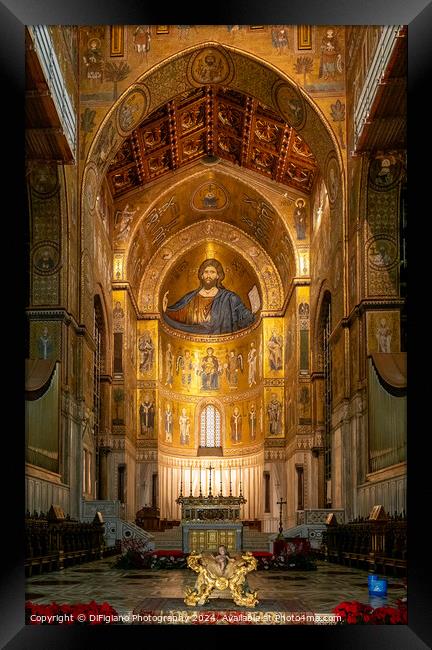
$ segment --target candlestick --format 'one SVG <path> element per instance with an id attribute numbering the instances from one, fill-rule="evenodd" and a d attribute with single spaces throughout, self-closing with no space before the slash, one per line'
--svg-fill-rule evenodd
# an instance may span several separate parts
<path id="1" fill-rule="evenodd" d="M 220 496 L 223 496 L 223 492 L 222 477 L 222 465 L 220 465 Z"/>
<path id="2" fill-rule="evenodd" d="M 190 471 L 190 496 L 192 496 L 192 464 L 191 462 Z"/>
<path id="3" fill-rule="evenodd" d="M 209 468 L 209 487 L 208 496 L 212 496 L 211 482 L 212 480 L 212 469 L 215 469 L 211 466 L 211 462 Z"/>
<path id="4" fill-rule="evenodd" d="M 199 496 L 202 497 L 202 491 L 201 474 L 201 466 L 200 464 L 199 471 Z"/>
<path id="5" fill-rule="evenodd" d="M 182 470 L 183 468 L 181 463 L 180 470 L 180 496 L 184 496 L 182 495 L 183 483 L 183 477 Z"/>
<path id="6" fill-rule="evenodd" d="M 231 465 L 229 468 L 229 496 L 232 496 L 232 488 L 231 471 Z"/>
<path id="7" fill-rule="evenodd" d="M 242 496 L 242 471 L 240 466 L 239 471 L 239 496 Z"/>

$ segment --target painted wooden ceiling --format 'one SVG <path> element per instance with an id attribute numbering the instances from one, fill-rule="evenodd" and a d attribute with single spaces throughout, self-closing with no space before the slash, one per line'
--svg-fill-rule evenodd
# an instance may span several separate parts
<path id="1" fill-rule="evenodd" d="M 111 163 L 107 174 L 113 197 L 117 198 L 152 181 L 160 178 L 181 167 L 206 156 L 228 160 L 232 163 L 254 171 L 268 178 L 306 193 L 311 193 L 317 170 L 317 163 L 310 149 L 299 135 L 279 115 L 250 96 L 233 90 L 212 85 L 203 87 L 181 94 L 148 116 L 125 140 Z"/>

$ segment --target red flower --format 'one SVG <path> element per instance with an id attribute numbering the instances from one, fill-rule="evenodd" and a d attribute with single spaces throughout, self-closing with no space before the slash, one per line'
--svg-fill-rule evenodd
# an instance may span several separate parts
<path id="1" fill-rule="evenodd" d="M 35 604 L 28 600 L 25 604 L 26 623 L 35 625 L 50 624 L 103 624 L 113 622 L 118 622 L 118 620 L 112 621 L 113 617 L 119 617 L 116 611 L 112 606 L 105 602 L 99 605 L 94 601 L 84 604 L 66 604 L 60 605 L 54 602 L 50 604 Z M 89 620 L 91 615 L 93 620 Z"/>
<path id="2" fill-rule="evenodd" d="M 374 609 L 368 605 L 355 601 L 346 601 L 341 603 L 333 609 L 333 613 L 342 617 L 341 623 L 350 624 L 407 624 L 407 614 L 406 607 L 400 606 L 396 608 L 388 606 L 384 606 Z"/>

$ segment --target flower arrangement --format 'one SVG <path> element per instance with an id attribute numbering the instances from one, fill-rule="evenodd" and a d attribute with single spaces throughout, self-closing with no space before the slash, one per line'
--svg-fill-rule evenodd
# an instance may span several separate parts
<path id="1" fill-rule="evenodd" d="M 53 602 L 50 604 L 36 604 L 28 600 L 25 604 L 25 623 L 31 625 L 70 624 L 86 624 L 91 625 L 100 624 L 121 623 L 121 618 L 115 609 L 106 602 L 98 604 L 94 601 L 82 604 L 60 604 Z"/>
<path id="2" fill-rule="evenodd" d="M 130 539 L 122 542 L 122 554 L 115 564 L 115 568 L 126 569 L 180 569 L 187 568 L 187 554 L 179 550 L 150 550 L 147 544 L 140 540 Z M 315 570 L 317 565 L 312 561 L 309 541 L 295 538 L 286 542 L 283 550 L 277 553 L 263 552 L 252 552 L 258 561 L 257 570 L 278 570 L 282 569 Z"/>
<path id="3" fill-rule="evenodd" d="M 344 601 L 338 605 L 332 610 L 334 614 L 341 616 L 340 624 L 398 624 L 407 625 L 407 610 L 406 603 L 397 600 L 397 607 L 382 606 L 374 609 L 371 606 L 355 601 Z"/>
<path id="4" fill-rule="evenodd" d="M 253 552 L 254 557 L 258 560 L 257 570 L 287 570 L 291 569 L 304 570 L 316 570 L 316 565 L 311 558 L 310 551 L 310 547 L 302 545 L 296 545 L 290 543 L 281 551 L 275 553 L 265 552 Z"/>
<path id="5" fill-rule="evenodd" d="M 166 551 L 161 550 L 148 553 L 143 559 L 143 568 L 158 569 L 182 569 L 187 567 L 186 559 L 187 555 L 181 551 L 175 550 L 168 550 Z"/>
<path id="6" fill-rule="evenodd" d="M 137 540 L 127 540 L 122 546 L 123 553 L 116 563 L 114 567 L 124 569 L 179 569 L 186 568 L 186 554 L 178 550 L 148 550 L 148 546 Z"/>

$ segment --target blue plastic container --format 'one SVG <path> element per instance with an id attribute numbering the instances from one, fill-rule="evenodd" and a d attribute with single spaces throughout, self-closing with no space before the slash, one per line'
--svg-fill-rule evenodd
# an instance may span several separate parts
<path id="1" fill-rule="evenodd" d="M 372 595 L 387 596 L 387 579 L 381 579 L 375 575 L 368 575 L 368 586 L 369 594 Z"/>
<path id="2" fill-rule="evenodd" d="M 368 587 L 371 588 L 372 584 L 379 578 L 377 575 L 373 574 L 369 575 L 368 576 Z"/>

